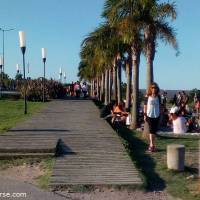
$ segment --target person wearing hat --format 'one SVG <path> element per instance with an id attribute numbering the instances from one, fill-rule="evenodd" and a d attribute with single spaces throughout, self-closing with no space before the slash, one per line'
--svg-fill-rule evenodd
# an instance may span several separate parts
<path id="1" fill-rule="evenodd" d="M 170 116 L 172 120 L 173 128 L 173 133 L 178 134 L 182 134 L 187 132 L 186 121 L 186 119 L 182 116 L 179 115 L 179 111 L 180 111 L 178 107 L 176 106 L 174 107 L 172 107 L 170 111 Z"/>

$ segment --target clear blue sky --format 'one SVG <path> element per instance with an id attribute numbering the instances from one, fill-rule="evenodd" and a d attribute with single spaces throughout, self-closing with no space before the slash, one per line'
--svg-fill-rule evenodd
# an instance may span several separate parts
<path id="1" fill-rule="evenodd" d="M 5 32 L 5 71 L 9 76 L 14 77 L 16 73 L 16 63 L 22 65 L 22 55 L 19 46 L 18 31 L 22 30 L 26 32 L 26 41 L 27 45 L 26 58 L 26 63 L 29 62 L 30 66 L 30 76 L 34 78 L 42 76 L 43 70 L 43 66 L 41 56 L 41 47 L 47 48 L 47 57 L 46 68 L 47 78 L 52 77 L 58 79 L 59 68 L 62 67 L 66 73 L 68 81 L 77 80 L 76 74 L 79 61 L 80 44 L 86 35 L 97 27 L 102 20 L 100 16 L 104 4 L 104 0 L 0 0 L 0 27 L 5 28 L 15 28 L 15 31 Z M 177 37 L 180 48 L 180 55 L 176 57 L 175 52 L 170 46 L 160 43 L 156 55 L 154 63 L 154 71 L 155 81 L 164 89 L 187 89 L 200 88 L 198 82 L 200 74 L 200 19 L 200 0 L 194 0 L 190 1 L 186 0 L 177 0 L 178 19 L 173 24 L 177 32 Z M 146 88 L 146 69 L 144 56 L 142 58 L 140 68 L 140 88 Z M 0 32 L 0 53 L 2 53 L 2 32 Z"/>

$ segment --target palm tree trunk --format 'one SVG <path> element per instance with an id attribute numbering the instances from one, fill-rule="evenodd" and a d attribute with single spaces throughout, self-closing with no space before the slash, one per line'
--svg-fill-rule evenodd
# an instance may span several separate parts
<path id="1" fill-rule="evenodd" d="M 94 80 L 91 80 L 90 85 L 90 97 L 94 96 L 93 95 L 93 83 L 92 85 L 93 81 Z"/>
<path id="2" fill-rule="evenodd" d="M 153 59 L 152 61 L 148 55 L 146 59 L 147 61 L 147 90 L 151 84 L 154 80 L 153 65 Z"/>
<path id="3" fill-rule="evenodd" d="M 96 96 L 94 95 L 95 93 L 95 81 L 96 80 L 92 79 L 92 97 Z"/>
<path id="4" fill-rule="evenodd" d="M 101 76 L 99 76 L 98 79 L 98 87 L 99 89 L 98 98 L 100 102 L 101 90 Z"/>
<path id="5" fill-rule="evenodd" d="M 97 96 L 97 100 L 99 100 L 98 96 L 99 92 L 98 85 L 98 76 L 96 79 L 96 90 Z"/>
<path id="6" fill-rule="evenodd" d="M 97 98 L 99 101 L 99 85 L 98 76 L 96 79 L 96 86 Z"/>
<path id="7" fill-rule="evenodd" d="M 117 71 L 116 68 L 117 70 L 116 65 L 116 60 L 114 60 L 113 65 L 113 98 L 116 102 L 117 100 Z"/>
<path id="8" fill-rule="evenodd" d="M 110 68 L 109 71 L 109 86 L 108 84 L 109 88 L 108 91 L 109 89 L 108 99 L 109 104 L 111 101 L 111 97 L 112 93 L 111 95 L 112 87 L 112 72 Z"/>
<path id="9" fill-rule="evenodd" d="M 132 72 L 132 68 L 131 55 L 130 55 L 127 61 L 126 66 L 126 76 L 127 80 L 126 95 L 126 102 L 125 106 L 127 110 L 130 110 L 131 98 L 131 88 Z"/>
<path id="10" fill-rule="evenodd" d="M 105 77 L 104 73 L 102 73 L 101 80 L 101 101 L 105 100 L 104 99 L 104 89 L 105 81 Z"/>
<path id="11" fill-rule="evenodd" d="M 133 46 L 132 49 L 132 64 L 133 62 L 132 75 L 132 108 L 131 112 L 132 114 L 132 119 L 130 127 L 132 129 L 136 129 L 138 126 L 138 122 L 139 104 L 139 72 L 140 56 L 141 52 L 138 48 Z"/>
<path id="12" fill-rule="evenodd" d="M 101 99 L 101 76 L 99 76 L 99 102 Z"/>
<path id="13" fill-rule="evenodd" d="M 102 101 L 102 74 L 99 81 L 100 81 L 100 95 L 99 100 Z"/>
<path id="14" fill-rule="evenodd" d="M 154 80 L 153 63 L 155 55 L 155 32 L 153 27 L 149 26 L 145 29 L 144 37 L 145 43 L 145 53 L 147 65 L 147 91 L 149 87 Z"/>
<path id="15" fill-rule="evenodd" d="M 108 71 L 106 68 L 105 75 L 105 99 L 104 104 L 107 105 L 108 103 L 108 92 L 109 94 L 108 89 L 109 85 L 108 80 L 108 75 L 109 77 L 108 72 Z"/>
<path id="16" fill-rule="evenodd" d="M 95 77 L 94 84 L 94 94 L 96 100 L 97 98 L 97 77 Z"/>
<path id="17" fill-rule="evenodd" d="M 121 98 L 122 100 L 121 95 L 121 62 L 122 61 L 118 60 L 117 65 L 117 101 L 118 103 L 121 102 Z"/>

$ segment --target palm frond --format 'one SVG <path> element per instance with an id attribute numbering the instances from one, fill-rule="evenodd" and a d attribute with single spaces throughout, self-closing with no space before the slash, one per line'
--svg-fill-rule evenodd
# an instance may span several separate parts
<path id="1" fill-rule="evenodd" d="M 158 16 L 162 18 L 169 18 L 169 17 L 173 20 L 175 20 L 177 16 L 176 6 L 175 2 L 171 3 L 162 3 L 157 6 L 157 8 Z"/>
<path id="2" fill-rule="evenodd" d="M 179 54 L 179 50 L 178 43 L 176 39 L 176 33 L 174 29 L 171 26 L 170 27 L 168 22 L 164 22 L 158 21 L 156 24 L 158 37 L 163 41 L 166 43 L 169 43 L 176 51 L 177 56 Z"/>

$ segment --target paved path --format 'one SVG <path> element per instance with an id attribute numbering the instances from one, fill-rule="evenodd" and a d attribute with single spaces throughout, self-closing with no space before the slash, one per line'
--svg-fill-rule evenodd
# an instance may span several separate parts
<path id="1" fill-rule="evenodd" d="M 92 101 L 88 100 L 57 100 L 49 103 L 42 111 L 42 112 L 35 115 L 30 119 L 25 122 L 18 125 L 9 131 L 8 136 L 0 136 L 0 153 L 5 155 L 5 152 L 16 153 L 20 153 L 24 152 L 24 154 L 31 153 L 54 153 L 56 145 L 59 139 L 60 152 L 64 155 L 57 157 L 50 185 L 54 187 L 62 185 L 75 185 L 79 184 L 84 185 L 103 185 L 107 184 L 114 185 L 118 184 L 123 185 L 131 184 L 140 185 L 142 182 L 135 167 L 125 151 L 125 150 L 119 138 L 112 128 L 104 120 L 99 118 L 99 111 Z"/>

